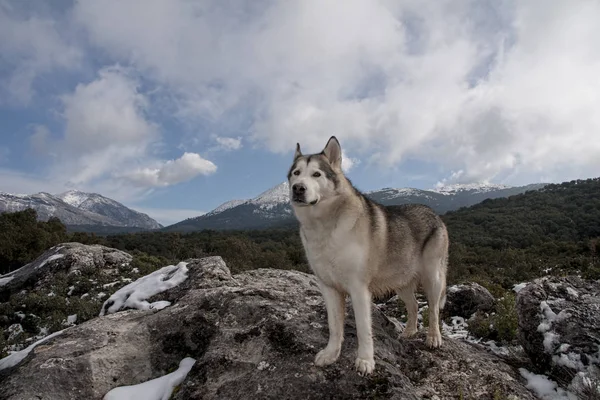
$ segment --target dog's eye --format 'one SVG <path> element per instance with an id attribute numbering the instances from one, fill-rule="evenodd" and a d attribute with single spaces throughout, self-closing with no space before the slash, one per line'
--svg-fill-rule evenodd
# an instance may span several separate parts
<path id="1" fill-rule="evenodd" d="M 321 175 L 321 173 L 320 172 L 316 172 L 311 176 L 316 177 L 320 177 Z"/>
<path id="2" fill-rule="evenodd" d="M 293 175 L 297 176 L 301 173 L 299 172 L 301 171 L 297 170 L 295 171 L 294 171 Z"/>

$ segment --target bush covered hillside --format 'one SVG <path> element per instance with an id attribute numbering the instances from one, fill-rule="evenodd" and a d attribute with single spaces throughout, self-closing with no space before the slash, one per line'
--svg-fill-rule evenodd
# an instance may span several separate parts
<path id="1" fill-rule="evenodd" d="M 543 189 L 505 198 L 491 200 L 444 215 L 451 237 L 449 282 L 477 281 L 488 286 L 493 284 L 508 288 L 516 283 L 549 273 L 556 274 L 579 271 L 585 276 L 600 277 L 600 178 L 549 185 Z M 296 229 L 276 229 L 256 231 L 204 231 L 184 234 L 169 232 L 136 233 L 102 236 L 86 233 L 66 233 L 59 221 L 53 220 L 43 223 L 35 221 L 35 211 L 28 210 L 17 213 L 0 215 L 0 273 L 5 273 L 31 261 L 49 247 L 64 241 L 74 241 L 86 244 L 100 244 L 126 251 L 139 256 L 150 255 L 174 262 L 188 258 L 221 255 L 234 273 L 249 269 L 270 268 L 309 270 Z"/>
<path id="2" fill-rule="evenodd" d="M 36 211 L 32 209 L 28 209 L 20 212 L 0 214 L 0 274 L 4 274 L 20 267 L 36 258 L 47 249 L 59 243 L 66 241 L 68 236 L 66 228 L 58 218 L 51 218 L 46 222 L 38 221 Z"/>
<path id="3" fill-rule="evenodd" d="M 487 200 L 477 205 L 448 213 L 443 217 L 448 226 L 452 243 L 451 254 L 451 273 L 455 278 L 471 275 L 481 275 L 505 286 L 546 273 L 561 274 L 578 271 L 585 276 L 600 278 L 600 177 L 549 185 L 542 189 L 506 198 Z"/>

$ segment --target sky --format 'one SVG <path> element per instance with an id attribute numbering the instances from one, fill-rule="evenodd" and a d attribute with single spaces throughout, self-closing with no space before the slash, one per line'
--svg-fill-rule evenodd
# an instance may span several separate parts
<path id="1" fill-rule="evenodd" d="M 335 135 L 342 145 L 346 173 L 360 190 L 372 190 L 384 187 L 430 188 L 440 184 L 487 182 L 510 185 L 560 181 L 600 176 L 600 2 L 473 0 L 345 0 L 279 0 L 52 0 L 0 0 L 0 191 L 12 193 L 61 192 L 72 189 L 101 193 L 167 224 L 207 212 L 227 200 L 250 198 L 284 181 L 298 141 L 304 153 L 321 151 L 330 136 Z"/>

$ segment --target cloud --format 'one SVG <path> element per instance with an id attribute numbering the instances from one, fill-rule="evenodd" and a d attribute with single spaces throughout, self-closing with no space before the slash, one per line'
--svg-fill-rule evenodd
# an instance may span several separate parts
<path id="1" fill-rule="evenodd" d="M 29 138 L 29 144 L 32 150 L 37 154 L 47 154 L 50 135 L 50 131 L 46 126 L 37 124 L 33 124 L 31 127 L 33 131 Z"/>
<path id="2" fill-rule="evenodd" d="M 55 138 L 45 125 L 32 125 L 33 132 L 29 138 L 31 148 L 43 154 L 54 154 L 42 177 L 54 183 L 54 187 L 94 191 L 100 192 L 121 201 L 134 201 L 149 194 L 152 188 L 169 186 L 186 181 L 202 174 L 210 174 L 216 171 L 216 165 L 194 153 L 186 153 L 177 160 L 163 160 L 160 156 L 162 133 L 158 125 L 149 118 L 149 98 L 140 89 L 140 82 L 131 69 L 116 65 L 101 69 L 91 81 L 77 84 L 73 91 L 60 96 L 62 107 L 58 114 L 64 124 L 64 129 Z M 11 182 L 26 188 L 32 187 L 29 177 L 11 175 Z"/>
<path id="3" fill-rule="evenodd" d="M 343 150 L 342 153 L 342 168 L 345 173 L 348 173 L 355 166 L 359 164 L 360 164 L 360 160 L 356 158 L 349 157 Z"/>
<path id="4" fill-rule="evenodd" d="M 146 119 L 145 113 L 148 103 L 147 99 L 138 89 L 139 84 L 135 79 L 127 75 L 127 71 L 119 67 L 108 67 L 99 71 L 98 78 L 87 84 L 78 84 L 73 93 L 63 96 L 64 108 L 64 117 L 66 121 L 65 143 L 71 150 L 80 151 L 102 150 L 113 146 L 144 145 L 157 137 L 157 127 Z"/>
<path id="5" fill-rule="evenodd" d="M 0 168 L 0 191 L 4 192 L 22 194 L 30 194 L 42 191 L 53 193 L 58 193 L 67 190 L 67 187 L 61 184 L 61 182 L 55 181 L 34 175 L 21 172 L 6 168 Z"/>
<path id="6" fill-rule="evenodd" d="M 79 83 L 73 92 L 62 96 L 63 108 L 62 116 L 65 123 L 64 135 L 52 145 L 59 160 L 53 171 L 56 175 L 67 177 L 70 185 L 77 186 L 85 185 L 100 179 L 104 179 L 125 168 L 130 168 L 136 163 L 147 162 L 150 157 L 149 146 L 159 139 L 159 130 L 155 123 L 151 122 L 146 115 L 147 99 L 139 90 L 139 84 L 136 78 L 129 75 L 127 70 L 117 66 L 104 68 L 98 72 L 97 78 L 88 83 Z"/>
<path id="7" fill-rule="evenodd" d="M 195 153 L 189 153 L 185 152 L 179 159 L 174 160 L 170 160 L 157 167 L 151 168 L 144 168 L 129 172 L 120 174 L 118 176 L 128 180 L 134 184 L 143 187 L 164 187 L 169 186 L 189 180 L 199 175 L 209 175 L 216 172 L 217 168 L 215 164 Z"/>
<path id="8" fill-rule="evenodd" d="M 353 154 L 384 167 L 396 165 L 410 157 L 441 164 L 444 170 L 464 170 L 460 180 L 504 179 L 518 180 L 529 174 L 550 173 L 561 177 L 599 167 L 600 122 L 595 111 L 600 105 L 600 82 L 596 78 L 600 55 L 595 39 L 600 36 L 600 5 L 593 2 L 566 5 L 561 2 L 439 2 L 350 0 L 343 7 L 334 1 L 270 2 L 213 2 L 107 1 L 82 0 L 76 4 L 74 15 L 96 45 L 115 59 L 130 64 L 177 99 L 175 115 L 183 119 L 200 121 L 213 131 L 226 124 L 232 110 L 246 110 L 252 123 L 241 118 L 238 129 L 251 141 L 275 152 L 291 152 L 296 141 L 316 145 L 335 133 Z"/>
<path id="9" fill-rule="evenodd" d="M 47 84 L 50 97 L 60 99 L 61 130 L 49 124 L 57 139 L 39 129 L 29 140 L 33 148 L 43 148 L 57 155 L 48 169 L 48 179 L 81 187 L 100 187 L 127 192 L 133 178 L 135 195 L 204 173 L 210 164 L 168 174 L 164 168 L 180 160 L 165 161 L 165 142 L 209 144 L 202 154 L 214 150 L 238 150 L 262 147 L 276 153 L 291 153 L 298 140 L 303 146 L 321 148 L 329 136 L 336 135 L 353 158 L 346 157 L 345 168 L 375 164 L 381 168 L 396 167 L 410 159 L 435 165 L 440 176 L 434 179 L 446 182 L 495 181 L 523 183 L 545 177 L 556 181 L 597 174 L 600 163 L 599 79 L 600 52 L 595 39 L 600 36 L 600 4 L 589 2 L 566 5 L 556 0 L 467 2 L 399 0 L 350 0 L 341 5 L 335 1 L 270 2 L 161 0 L 78 0 L 67 10 L 47 12 L 21 6 L 19 1 L 0 1 L 0 51 L 2 55 L 0 90 L 1 103 L 26 105 L 35 99 L 41 82 Z M 171 120 L 190 131 L 187 138 L 173 138 Z M 128 170 L 129 180 L 113 179 Z M 42 79 L 58 71 L 57 79 Z"/>
<path id="10" fill-rule="evenodd" d="M 34 88 L 35 79 L 55 70 L 74 70 L 80 67 L 82 57 L 82 53 L 78 47 L 66 41 L 60 29 L 65 26 L 51 17 L 33 13 L 29 15 L 23 15 L 19 10 L 21 6 L 18 2 L 0 1 L 0 52 L 2 56 L 2 69 L 5 73 L 0 80 L 0 103 L 25 105 L 31 101 L 35 93 Z"/>
<path id="11" fill-rule="evenodd" d="M 227 151 L 238 150 L 242 148 L 242 138 L 240 137 L 236 138 L 224 137 L 215 136 L 215 140 L 218 144 L 219 149 Z"/>

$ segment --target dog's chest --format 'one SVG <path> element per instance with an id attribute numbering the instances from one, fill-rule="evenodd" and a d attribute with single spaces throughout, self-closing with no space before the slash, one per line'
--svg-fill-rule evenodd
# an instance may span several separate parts
<path id="1" fill-rule="evenodd" d="M 317 277 L 326 284 L 335 287 L 347 288 L 350 282 L 355 281 L 357 274 L 361 274 L 364 269 L 366 257 L 366 244 L 361 242 L 352 234 L 341 232 L 333 232 L 326 234 L 318 232 L 306 231 L 302 233 L 302 239 L 311 268 Z"/>

